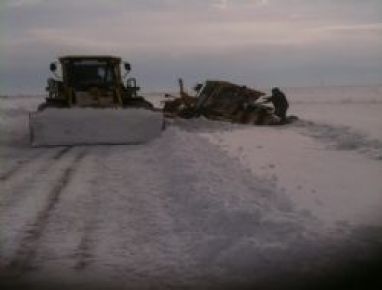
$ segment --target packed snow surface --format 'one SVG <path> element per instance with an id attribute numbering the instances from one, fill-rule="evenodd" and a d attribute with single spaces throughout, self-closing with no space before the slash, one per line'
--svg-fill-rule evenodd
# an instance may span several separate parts
<path id="1" fill-rule="evenodd" d="M 358 289 L 366 289 L 365 277 L 374 271 L 382 248 L 382 147 L 381 124 L 382 96 L 378 87 L 287 89 L 291 104 L 290 113 L 301 116 L 301 121 L 286 126 L 262 127 L 198 120 L 170 120 L 165 131 L 158 137 L 143 145 L 91 146 L 67 146 L 48 148 L 30 148 L 27 115 L 35 109 L 41 98 L 15 97 L 0 98 L 0 285 L 5 289 L 14 286 L 27 286 L 33 289 L 231 289 L 296 289 L 300 286 L 306 289 L 348 286 L 354 282 Z M 152 99 L 160 104 L 160 99 L 153 95 Z"/>

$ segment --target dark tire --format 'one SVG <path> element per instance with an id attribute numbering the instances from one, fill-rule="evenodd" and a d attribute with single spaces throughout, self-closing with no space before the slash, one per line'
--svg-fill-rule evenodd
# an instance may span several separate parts
<path id="1" fill-rule="evenodd" d="M 291 116 L 287 116 L 286 121 L 287 124 L 293 123 L 294 122 L 300 119 L 296 116 L 292 115 Z"/>
<path id="2" fill-rule="evenodd" d="M 41 103 L 43 104 L 38 105 L 37 111 L 42 111 L 46 109 L 46 108 L 50 106 L 46 103 Z"/>
<path id="3" fill-rule="evenodd" d="M 124 102 L 123 101 L 125 107 L 137 108 L 154 109 L 154 108 L 153 104 L 152 104 L 143 98 L 142 97 L 139 97 L 135 98 L 125 99 Z"/>

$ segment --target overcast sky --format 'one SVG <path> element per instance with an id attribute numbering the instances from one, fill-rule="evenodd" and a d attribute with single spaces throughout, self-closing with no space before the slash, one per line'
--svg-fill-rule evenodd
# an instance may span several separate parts
<path id="1" fill-rule="evenodd" d="M 36 93 L 43 92 L 46 80 L 50 76 L 49 65 L 57 56 L 71 54 L 113 54 L 121 56 L 132 64 L 132 75 L 136 76 L 141 86 L 146 90 L 175 88 L 177 77 L 183 77 L 188 86 L 207 78 L 229 80 L 253 86 L 305 86 L 314 85 L 382 83 L 382 0 L 174 0 L 0 0 L 0 93 Z"/>

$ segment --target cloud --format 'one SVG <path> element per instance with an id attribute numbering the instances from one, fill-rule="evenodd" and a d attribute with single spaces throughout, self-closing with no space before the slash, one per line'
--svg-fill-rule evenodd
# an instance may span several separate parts
<path id="1" fill-rule="evenodd" d="M 83 50 L 88 50 L 92 48 L 96 50 L 109 50 L 111 49 L 118 50 L 122 41 L 119 43 L 110 39 L 98 39 L 96 34 L 90 35 L 85 31 L 80 31 L 76 33 L 70 30 L 60 29 L 45 28 L 39 29 L 31 30 L 29 34 L 29 39 L 33 41 L 38 43 L 57 47 L 68 48 L 75 48 Z"/>
<path id="2" fill-rule="evenodd" d="M 350 73 L 349 62 L 355 67 L 369 64 L 382 66 L 380 55 L 382 48 L 382 23 L 381 14 L 382 2 L 378 0 L 360 1 L 356 0 L 195 0 L 18 0 L 1 0 L 5 11 L 2 15 L 3 31 L 0 43 L 0 51 L 4 52 L 0 61 L 0 73 L 5 79 L 10 71 L 15 76 L 22 75 L 26 65 L 30 68 L 30 84 L 42 85 L 36 80 L 32 81 L 35 75 L 45 75 L 46 65 L 57 56 L 64 54 L 91 53 L 114 54 L 125 56 L 133 63 L 140 63 L 146 73 L 140 76 L 151 83 L 166 86 L 166 78 L 170 81 L 174 78 L 173 74 L 192 76 L 203 74 L 211 76 L 220 75 L 224 72 L 244 81 L 256 74 L 256 79 L 266 80 L 265 76 L 280 75 L 280 83 L 284 72 L 293 71 L 286 79 L 303 75 L 302 81 L 307 79 L 309 70 L 336 71 L 339 77 Z M 375 73 L 379 78 L 382 71 L 373 68 Z M 305 68 L 301 74 L 299 68 Z"/>
<path id="3" fill-rule="evenodd" d="M 226 9 L 231 8 L 237 6 L 247 5 L 256 6 L 264 6 L 268 5 L 269 1 L 267 0 L 210 0 L 210 5 L 211 5 L 216 8 L 221 9 Z"/>
<path id="4" fill-rule="evenodd" d="M 9 7 L 16 7 L 31 6 L 41 4 L 46 1 L 44 0 L 6 0 L 6 5 Z"/>
<path id="5" fill-rule="evenodd" d="M 328 26 L 320 27 L 319 29 L 323 31 L 327 31 L 344 32 L 348 31 L 355 32 L 362 32 L 369 31 L 382 32 L 382 22 L 380 23 L 376 23 L 356 24 L 350 24 L 344 25 L 346 24 L 332 26 Z"/>
<path id="6" fill-rule="evenodd" d="M 210 8 L 208 7 L 223 9 L 245 6 L 265 6 L 269 4 L 269 0 L 195 0 L 191 1 L 187 0 L 83 0 L 79 1 L 75 0 L 65 0 L 67 1 L 54 0 L 1 0 L 5 1 L 6 7 L 15 8 L 35 6 L 40 4 L 51 5 L 59 5 L 61 4 L 67 7 L 78 7 L 85 6 L 92 7 L 96 6 L 111 7 L 115 6 L 122 7 L 128 7 L 134 9 L 151 9 L 153 8 L 161 10 L 167 9 L 186 8 Z"/>

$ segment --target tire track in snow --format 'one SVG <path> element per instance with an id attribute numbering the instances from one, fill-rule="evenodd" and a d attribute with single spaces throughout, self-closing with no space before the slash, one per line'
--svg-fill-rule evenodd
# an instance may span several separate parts
<path id="1" fill-rule="evenodd" d="M 34 221 L 25 232 L 24 236 L 20 242 L 15 254 L 13 258 L 7 266 L 7 270 L 14 276 L 20 276 L 31 269 L 31 265 L 38 247 L 39 241 L 48 223 L 50 217 L 60 200 L 61 195 L 71 180 L 71 179 L 76 172 L 77 166 L 86 155 L 87 151 L 85 150 L 78 154 L 68 167 L 65 170 L 61 176 L 57 181 L 49 193 L 45 206 L 38 214 Z"/>
<path id="2" fill-rule="evenodd" d="M 155 163 L 166 165 L 166 157 L 156 153 L 163 148 L 151 143 L 145 147 L 103 147 L 99 150 L 93 150 L 91 155 L 81 163 L 81 176 L 76 176 L 65 192 L 39 242 L 39 247 L 33 260 L 34 264 L 41 265 L 36 272 L 28 275 L 73 277 L 73 281 L 81 281 L 87 277 L 102 273 L 101 279 L 110 280 L 113 283 L 138 283 L 136 289 L 142 283 L 148 283 L 146 274 L 154 273 L 158 283 L 168 285 L 161 273 L 169 273 L 178 263 L 167 264 L 160 256 L 168 255 L 170 260 L 185 260 L 182 253 L 183 249 L 178 247 L 177 237 L 172 235 L 173 229 L 173 217 L 167 213 L 167 202 L 163 202 L 164 194 L 162 168 L 153 167 L 148 164 Z M 126 166 L 127 160 L 136 166 Z M 152 239 L 156 240 L 151 242 L 150 251 L 147 243 Z M 168 143 L 158 142 L 166 147 Z M 57 238 L 62 234 L 66 235 L 61 239 Z M 75 187 L 77 181 L 82 184 Z M 98 275 L 93 279 L 100 279 Z"/>
<path id="3" fill-rule="evenodd" d="M 81 220 L 83 221 L 82 230 L 82 235 L 78 244 L 75 250 L 74 258 L 75 258 L 73 270 L 83 271 L 90 267 L 93 264 L 96 253 L 95 248 L 97 244 L 97 232 L 99 229 L 102 221 L 99 216 L 103 216 L 106 214 L 101 212 L 101 208 L 104 209 L 108 202 L 109 196 L 105 199 L 103 191 L 99 189 L 107 183 L 107 175 L 113 172 L 113 169 L 108 167 L 105 162 L 116 149 L 116 147 L 103 147 L 93 155 L 94 159 L 89 161 L 87 172 L 91 172 L 91 169 L 97 166 L 98 170 L 89 180 L 90 187 L 87 188 L 86 193 L 88 194 L 86 203 L 81 207 L 87 209 L 81 213 Z M 110 211 L 114 209 L 106 209 Z M 97 155 L 102 157 L 97 157 Z"/>
<path id="4" fill-rule="evenodd" d="M 99 220 L 99 215 L 103 216 L 100 212 L 100 204 L 106 204 L 99 199 L 101 193 L 97 190 L 99 186 L 96 180 L 102 180 L 102 172 L 98 172 L 98 174 L 93 178 L 94 182 L 91 183 L 88 194 L 90 195 L 88 202 L 89 206 L 83 214 L 82 218 L 83 222 L 82 231 L 82 235 L 79 243 L 75 251 L 74 258 L 75 256 L 75 263 L 73 268 L 76 270 L 85 270 L 92 264 L 94 256 L 94 248 L 96 243 L 95 234 L 98 228 Z"/>
<path id="5" fill-rule="evenodd" d="M 55 155 L 54 154 L 53 159 L 58 160 L 59 160 L 67 153 L 73 148 L 73 146 L 69 146 L 60 151 Z"/>
<path id="6" fill-rule="evenodd" d="M 80 242 L 76 251 L 76 264 L 74 265 L 74 269 L 79 270 L 83 270 L 87 268 L 91 263 L 91 262 L 93 255 L 93 247 L 94 242 L 92 237 L 95 230 L 95 222 L 93 221 L 88 221 L 86 225 L 85 226 Z"/>
<path id="7" fill-rule="evenodd" d="M 43 160 L 42 158 L 38 158 L 33 160 L 33 164 L 41 160 L 44 163 L 39 166 L 37 170 L 30 170 L 32 174 L 29 174 L 24 178 L 20 180 L 13 180 L 20 176 L 16 174 L 10 176 L 10 178 L 3 181 L 3 188 L 11 187 L 11 190 L 5 192 L 0 201 L 0 207 L 4 206 L 8 209 L 23 199 L 28 192 L 30 188 L 30 184 L 36 180 L 38 180 L 40 176 L 46 173 L 61 159 L 67 154 L 71 151 L 72 147 L 67 147 L 54 153 L 52 157 L 47 158 L 47 160 Z M 28 163 L 32 165 L 32 162 Z M 6 184 L 10 182 L 12 184 Z"/>
<path id="8" fill-rule="evenodd" d="M 35 155 L 30 158 L 19 161 L 19 163 L 11 169 L 6 172 L 0 176 L 0 182 L 5 182 L 17 176 L 17 175 L 21 170 L 26 168 L 26 167 L 42 157 L 50 152 L 50 150 L 44 150 Z M 73 147 L 69 146 L 62 149 L 53 156 L 53 159 L 58 160 L 62 158 L 62 157 Z"/>
<path id="9" fill-rule="evenodd" d="M 37 154 L 33 156 L 30 158 L 19 161 L 19 163 L 9 170 L 1 175 L 0 178 L 0 182 L 3 182 L 8 180 L 13 177 L 21 170 L 25 168 L 26 168 L 26 166 L 32 163 L 39 158 L 47 153 L 46 151 L 42 151 Z"/>
<path id="10" fill-rule="evenodd" d="M 74 175 L 51 216 L 42 236 L 39 240 L 37 249 L 33 259 L 33 265 L 39 265 L 38 272 L 48 272 L 45 276 L 49 276 L 64 272 L 74 276 L 80 275 L 95 263 L 96 259 L 95 254 L 98 238 L 99 223 L 112 209 L 103 210 L 108 203 L 109 195 L 105 195 L 108 189 L 107 185 L 105 190 L 100 190 L 100 186 L 107 182 L 106 174 L 108 175 L 109 168 L 107 160 L 107 156 L 115 150 L 107 146 L 93 146 L 85 159 L 78 166 L 78 171 L 81 173 Z"/>

